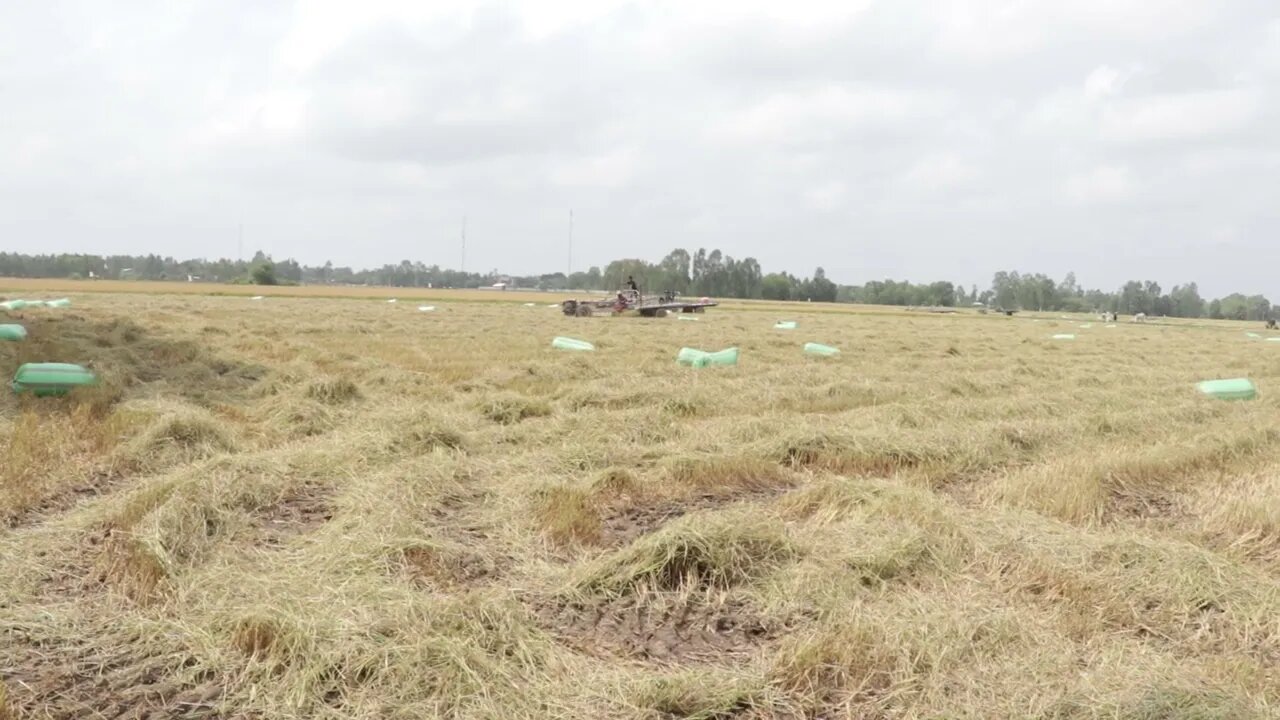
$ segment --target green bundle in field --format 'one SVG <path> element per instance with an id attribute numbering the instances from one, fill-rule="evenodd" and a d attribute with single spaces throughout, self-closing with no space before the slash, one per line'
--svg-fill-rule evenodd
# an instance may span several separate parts
<path id="1" fill-rule="evenodd" d="M 13 391 L 20 393 L 28 391 L 39 397 L 58 396 L 63 395 L 75 388 L 96 385 L 97 379 L 93 372 L 79 365 L 63 363 L 27 363 L 19 367 L 12 383 Z"/>
<path id="2" fill-rule="evenodd" d="M 797 322 L 793 321 L 780 321 L 775 324 L 774 329 L 787 330 L 793 330 L 797 328 Z"/>
<path id="3" fill-rule="evenodd" d="M 25 300 L 15 299 L 0 303 L 0 309 L 8 311 L 23 310 L 28 304 Z"/>
<path id="4" fill-rule="evenodd" d="M 67 298 L 62 298 L 58 299 L 45 301 L 45 306 L 52 308 L 63 308 L 71 306 L 71 301 Z"/>
<path id="5" fill-rule="evenodd" d="M 825 357 L 829 357 L 836 356 L 840 353 L 839 349 L 829 346 L 811 342 L 805 344 L 803 349 L 805 353 Z"/>
<path id="6" fill-rule="evenodd" d="M 1250 380 L 1242 378 L 1205 381 L 1198 384 L 1197 388 L 1204 394 L 1218 399 L 1229 400 L 1248 400 L 1256 398 L 1256 388 Z"/>
<path id="7" fill-rule="evenodd" d="M 28 333 L 22 325 L 14 324 L 0 324 L 0 340 L 6 340 L 17 341 L 25 339 Z"/>
<path id="8" fill-rule="evenodd" d="M 1074 340 L 1076 336 L 1073 334 L 1056 334 L 1052 336 L 1052 339 L 1057 340 Z"/>
<path id="9" fill-rule="evenodd" d="M 595 351 L 594 345 L 588 342 L 576 339 L 564 337 L 555 337 L 551 343 L 553 348 L 564 350 L 579 351 Z"/>
<path id="10" fill-rule="evenodd" d="M 739 351 L 735 346 L 718 352 L 708 352 L 686 347 L 678 352 L 677 363 L 691 367 L 700 368 L 715 365 L 725 366 L 736 365 L 738 361 Z"/>

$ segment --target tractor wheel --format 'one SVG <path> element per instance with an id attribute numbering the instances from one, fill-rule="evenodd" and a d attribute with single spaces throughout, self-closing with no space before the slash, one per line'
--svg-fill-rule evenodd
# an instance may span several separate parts
<path id="1" fill-rule="evenodd" d="M 665 309 L 660 309 L 656 311 L 655 316 L 661 318 L 665 318 L 669 312 Z"/>
<path id="2" fill-rule="evenodd" d="M 576 309 L 576 315 L 579 317 L 590 317 L 593 313 L 593 309 L 589 304 L 583 303 L 579 303 Z"/>

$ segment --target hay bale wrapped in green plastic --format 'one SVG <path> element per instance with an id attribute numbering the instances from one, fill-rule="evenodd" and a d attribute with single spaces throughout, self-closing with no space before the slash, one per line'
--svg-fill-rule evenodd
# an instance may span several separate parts
<path id="1" fill-rule="evenodd" d="M 840 350 L 834 347 L 829 346 L 817 343 L 810 342 L 805 344 L 803 349 L 806 354 L 814 355 L 824 357 L 831 357 L 839 355 Z"/>
<path id="2" fill-rule="evenodd" d="M 18 341 L 23 340 L 27 337 L 27 332 L 24 326 L 16 324 L 0 324 L 0 340 Z"/>
<path id="3" fill-rule="evenodd" d="M 779 321 L 774 325 L 774 329 L 785 330 L 793 330 L 797 328 L 797 321 Z"/>
<path id="4" fill-rule="evenodd" d="M 1256 398 L 1256 388 L 1250 380 L 1242 378 L 1234 379 L 1212 380 L 1198 383 L 1197 388 L 1201 393 L 1218 399 L 1229 400 L 1250 400 Z"/>
<path id="5" fill-rule="evenodd" d="M 71 301 L 67 298 L 62 298 L 58 299 L 45 301 L 45 306 L 51 308 L 65 308 L 71 306 Z"/>
<path id="6" fill-rule="evenodd" d="M 97 377 L 93 372 L 79 365 L 63 363 L 27 363 L 19 367 L 11 384 L 16 393 L 29 392 L 39 397 L 57 396 L 64 395 L 74 388 L 96 385 Z"/>
<path id="7" fill-rule="evenodd" d="M 577 351 L 595 351 L 594 345 L 588 342 L 576 339 L 565 337 L 555 337 L 551 343 L 553 348 L 564 350 Z"/>
<path id="8" fill-rule="evenodd" d="M 734 347 L 716 352 L 708 352 L 692 348 L 684 347 L 677 353 L 677 363 L 697 368 L 712 366 L 722 366 L 737 365 L 739 354 L 738 348 Z"/>
<path id="9" fill-rule="evenodd" d="M 7 311 L 23 310 L 28 304 L 25 300 L 18 299 L 14 299 L 3 302 L 0 302 L 0 309 Z"/>

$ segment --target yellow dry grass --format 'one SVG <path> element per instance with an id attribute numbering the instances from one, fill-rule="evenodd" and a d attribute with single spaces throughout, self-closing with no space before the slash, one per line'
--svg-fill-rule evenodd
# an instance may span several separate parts
<path id="1" fill-rule="evenodd" d="M 0 634 L 0 717 L 345 718 L 1265 718 L 1280 715 L 1280 487 L 1273 450 L 1280 437 L 1280 345 L 1247 339 L 1240 324 L 1206 323 L 1082 328 L 1060 317 L 946 316 L 828 306 L 736 304 L 687 321 L 629 318 L 571 319 L 522 297 L 434 294 L 436 312 L 380 301 L 396 291 L 368 290 L 366 300 L 317 297 L 315 288 L 290 288 L 264 301 L 181 293 L 198 286 L 137 284 L 149 294 L 85 292 L 80 285 L 4 282 L 19 294 L 75 292 L 73 308 L 23 310 L 29 341 L 0 346 L 6 372 L 22 360 L 92 362 L 107 382 L 93 395 L 42 401 L 4 395 L 0 408 Z M 1194 392 L 1198 379 L 1251 376 L 1262 390 L 1255 402 L 1217 403 Z M 743 349 L 739 366 L 694 370 L 674 365 L 679 347 Z M 596 353 L 564 353 L 548 346 L 556 334 L 593 341 Z M 800 353 L 806 340 L 840 346 L 839 358 L 815 359 Z M 796 331 L 773 330 L 781 318 L 798 320 Z"/>

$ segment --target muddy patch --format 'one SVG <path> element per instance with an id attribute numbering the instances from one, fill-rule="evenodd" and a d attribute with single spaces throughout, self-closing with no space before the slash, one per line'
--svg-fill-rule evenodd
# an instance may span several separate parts
<path id="1" fill-rule="evenodd" d="M 297 492 L 287 496 L 277 503 L 268 508 L 261 514 L 258 529 L 259 542 L 264 547 L 273 549 L 282 547 L 293 539 L 309 534 L 332 519 L 334 515 L 331 495 L 326 489 L 315 487 L 304 487 Z"/>
<path id="2" fill-rule="evenodd" d="M 786 628 L 767 619 L 740 600 L 647 595 L 623 597 L 598 604 L 578 602 L 551 603 L 538 610 L 537 616 L 544 629 L 561 642 L 585 654 L 611 656 L 658 663 L 713 662 L 725 663 L 750 657 L 759 647 L 781 635 Z"/>
<path id="3" fill-rule="evenodd" d="M 779 496 L 790 488 L 776 487 L 733 493 L 706 493 L 691 497 L 615 507 L 604 511 L 601 522 L 601 545 L 608 547 L 620 547 L 654 531 L 671 521 L 693 512 L 722 508 L 732 504 L 758 502 Z"/>
<path id="4" fill-rule="evenodd" d="M 222 717 L 217 711 L 224 684 L 209 673 L 196 671 L 197 659 L 180 651 L 148 656 L 126 645 L 59 638 L 57 642 L 35 637 L 18 628 L 5 629 L 5 641 L 0 649 L 0 680 L 8 689 L 8 700 L 17 717 L 48 718 L 54 720 L 80 720 L 84 718 L 157 718 L 191 720 Z"/>
<path id="5" fill-rule="evenodd" d="M 24 509 L 15 515 L 4 519 L 4 524 L 11 528 L 19 528 L 39 523 L 48 517 L 63 514 L 85 502 L 111 491 L 122 477 L 119 473 L 104 469 L 98 469 L 87 474 L 81 481 L 44 498 L 38 505 Z"/>
<path id="6" fill-rule="evenodd" d="M 483 582 L 495 575 L 498 568 L 495 560 L 476 552 L 458 548 L 424 547 L 409 547 L 402 551 L 402 565 L 405 575 L 413 585 L 426 589 L 454 589 Z"/>
<path id="7" fill-rule="evenodd" d="M 1126 492 L 1117 491 L 1112 493 L 1108 503 L 1107 514 L 1114 520 L 1167 520 L 1179 514 L 1179 505 L 1175 498 L 1169 494 Z"/>

